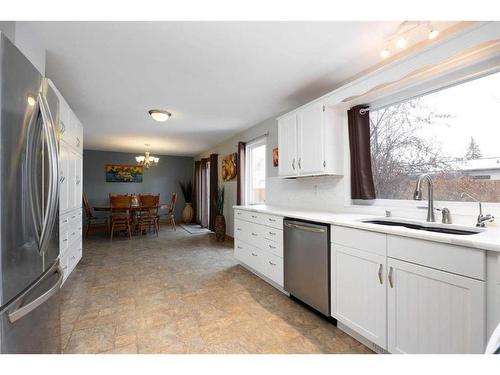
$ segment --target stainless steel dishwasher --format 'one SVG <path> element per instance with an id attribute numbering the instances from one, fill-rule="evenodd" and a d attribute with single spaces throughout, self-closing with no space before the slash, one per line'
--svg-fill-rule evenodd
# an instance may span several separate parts
<path id="1" fill-rule="evenodd" d="M 293 219 L 284 218 L 284 288 L 292 296 L 312 307 L 326 316 L 330 317 L 330 226 L 328 225 Z"/>

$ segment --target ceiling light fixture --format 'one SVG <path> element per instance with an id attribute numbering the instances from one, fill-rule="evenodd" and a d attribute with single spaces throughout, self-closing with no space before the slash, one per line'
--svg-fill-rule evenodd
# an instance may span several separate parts
<path id="1" fill-rule="evenodd" d="M 146 151 L 144 155 L 136 156 L 136 162 L 148 169 L 152 166 L 156 166 L 159 162 L 159 158 L 157 157 L 152 156 L 149 151 Z M 149 149 L 150 144 L 145 144 L 146 148 Z"/>
<path id="2" fill-rule="evenodd" d="M 149 115 L 156 121 L 160 122 L 164 122 L 166 121 L 172 116 L 170 112 L 163 110 L 162 110 L 153 109 L 148 111 Z"/>
<path id="3" fill-rule="evenodd" d="M 389 49 L 387 47 L 385 48 L 381 51 L 380 56 L 384 59 L 388 57 L 389 57 L 390 53 Z"/>
<path id="4" fill-rule="evenodd" d="M 402 49 L 406 47 L 407 45 L 407 39 L 405 37 L 401 37 L 403 38 L 400 38 L 397 42 L 396 46 L 400 49 Z"/>
<path id="5" fill-rule="evenodd" d="M 439 35 L 439 31 L 431 27 L 430 28 L 429 34 L 428 36 L 429 40 L 433 40 L 434 39 Z"/>

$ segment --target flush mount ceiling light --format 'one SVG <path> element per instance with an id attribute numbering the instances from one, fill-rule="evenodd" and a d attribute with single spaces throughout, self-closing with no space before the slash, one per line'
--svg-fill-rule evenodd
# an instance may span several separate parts
<path id="1" fill-rule="evenodd" d="M 159 159 L 158 157 L 151 156 L 149 151 L 146 151 L 144 155 L 142 155 L 136 156 L 136 162 L 148 169 L 149 169 L 149 167 L 158 165 Z M 145 144 L 146 148 L 149 149 L 150 144 Z"/>
<path id="2" fill-rule="evenodd" d="M 407 39 L 405 37 L 401 37 L 397 42 L 396 46 L 400 49 L 402 49 L 406 47 L 407 43 Z"/>
<path id="3" fill-rule="evenodd" d="M 163 110 L 153 109 L 148 111 L 149 115 L 156 121 L 160 122 L 164 122 L 166 121 L 172 116 L 170 112 Z"/>
<path id="4" fill-rule="evenodd" d="M 380 55 L 383 59 L 387 58 L 388 56 L 389 58 L 390 52 L 388 48 L 384 48 L 381 52 Z"/>
<path id="5" fill-rule="evenodd" d="M 430 27 L 429 35 L 428 36 L 429 40 L 433 40 L 434 39 L 439 35 L 439 31 L 434 29 L 435 28 Z"/>

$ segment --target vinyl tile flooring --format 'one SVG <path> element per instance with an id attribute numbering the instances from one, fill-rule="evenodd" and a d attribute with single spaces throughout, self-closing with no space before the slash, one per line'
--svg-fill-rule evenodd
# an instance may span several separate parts
<path id="1" fill-rule="evenodd" d="M 105 236 L 95 235 L 84 241 L 83 258 L 63 287 L 61 316 L 62 346 L 64 353 L 308 353 L 372 353 L 369 349 L 338 329 L 333 324 L 291 299 L 238 264 L 233 255 L 231 242 L 217 243 L 211 234 L 192 235 L 179 228 L 176 232 L 163 226 L 159 237 L 148 235 L 128 239 L 116 237 L 111 244 Z"/>

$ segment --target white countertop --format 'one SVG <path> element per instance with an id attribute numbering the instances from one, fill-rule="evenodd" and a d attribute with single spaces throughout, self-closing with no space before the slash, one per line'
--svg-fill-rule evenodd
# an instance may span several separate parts
<path id="1" fill-rule="evenodd" d="M 319 222 L 385 233 L 451 244 L 480 249 L 500 252 L 500 228 L 496 227 L 491 227 L 478 234 L 468 235 L 458 235 L 421 231 L 398 226 L 388 226 L 361 222 L 360 220 L 372 218 L 382 218 L 378 216 L 367 214 L 335 213 L 319 211 L 311 211 L 299 209 L 293 209 L 276 206 L 262 205 L 250 205 L 248 206 L 233 206 L 233 208 L 299 219 Z M 426 221 L 410 220 L 413 222 L 418 222 L 426 225 Z M 477 229 L 472 226 L 467 228 L 472 230 Z M 467 227 L 461 226 L 456 226 L 461 229 Z"/>

